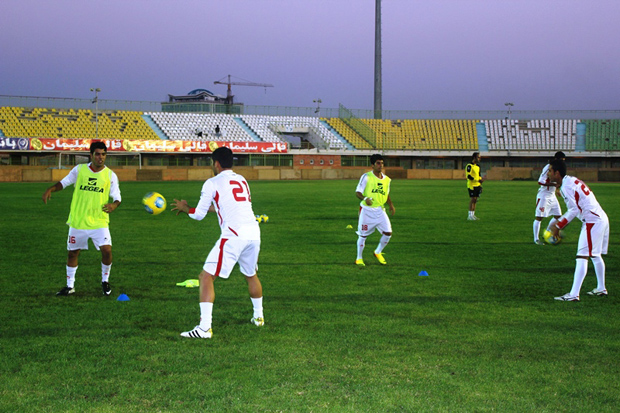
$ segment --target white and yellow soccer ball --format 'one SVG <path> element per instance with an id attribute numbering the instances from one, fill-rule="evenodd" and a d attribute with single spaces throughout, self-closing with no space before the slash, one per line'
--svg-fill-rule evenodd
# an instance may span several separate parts
<path id="1" fill-rule="evenodd" d="M 157 215 L 163 212 L 166 208 L 167 203 L 165 198 L 160 193 L 154 192 L 150 192 L 143 196 L 142 202 L 145 208 L 148 213 L 153 215 Z"/>
<path id="2" fill-rule="evenodd" d="M 546 230 L 543 234 L 543 238 L 545 242 L 551 245 L 557 245 L 561 243 L 564 237 L 563 232 L 564 231 L 560 231 L 557 237 L 553 236 L 553 235 L 550 231 Z"/>

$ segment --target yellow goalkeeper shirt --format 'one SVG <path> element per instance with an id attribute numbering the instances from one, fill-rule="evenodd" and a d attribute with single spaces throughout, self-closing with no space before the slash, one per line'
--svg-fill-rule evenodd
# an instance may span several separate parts
<path id="1" fill-rule="evenodd" d="M 480 169 L 479 165 L 470 163 L 466 167 L 466 173 L 467 189 L 473 189 L 476 187 L 481 186 L 481 182 Z"/>

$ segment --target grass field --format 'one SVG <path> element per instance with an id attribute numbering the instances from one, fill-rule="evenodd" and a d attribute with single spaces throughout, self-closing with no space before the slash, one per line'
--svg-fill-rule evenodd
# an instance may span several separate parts
<path id="1" fill-rule="evenodd" d="M 266 327 L 259 329 L 249 323 L 252 312 L 246 284 L 237 269 L 229 280 L 218 280 L 212 340 L 182 339 L 179 334 L 199 323 L 198 290 L 174 286 L 178 282 L 196 277 L 220 230 L 212 215 L 200 222 L 168 212 L 150 217 L 139 203 L 144 192 L 159 191 L 170 201 L 182 198 L 195 205 L 203 182 L 121 182 L 123 204 L 111 215 L 114 261 L 111 274 L 112 298 L 100 295 L 100 255 L 93 247 L 81 253 L 74 297 L 55 297 L 65 281 L 67 215 L 73 189 L 55 193 L 47 206 L 40 199 L 48 183 L 0 184 L 1 212 L 0 412 L 288 411 L 617 411 L 620 402 L 620 322 L 619 313 L 620 184 L 594 183 L 590 185 L 611 219 L 611 245 L 606 258 L 608 298 L 593 298 L 584 293 L 597 285 L 591 263 L 579 302 L 559 302 L 552 299 L 571 290 L 579 221 L 568 226 L 564 243 L 557 247 L 533 245 L 531 236 L 536 182 L 487 182 L 477 212 L 480 222 L 466 222 L 468 197 L 462 181 L 392 181 L 392 195 L 397 211 L 392 220 L 394 235 L 384 252 L 389 265 L 381 267 L 371 254 L 380 236 L 370 236 L 365 252 L 366 268 L 355 268 L 355 229 L 357 221 L 356 181 L 250 182 L 255 214 L 269 214 L 270 222 L 262 225 L 262 247 L 259 272 L 263 285 Z M 121 292 L 131 297 L 127 303 L 115 300 Z M 430 276 L 417 276 L 424 269 Z"/>

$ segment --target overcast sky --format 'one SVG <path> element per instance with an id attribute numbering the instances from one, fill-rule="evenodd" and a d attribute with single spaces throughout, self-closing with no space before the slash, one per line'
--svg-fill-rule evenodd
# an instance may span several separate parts
<path id="1" fill-rule="evenodd" d="M 337 107 L 339 103 L 353 109 L 373 109 L 375 0 L 0 0 L 0 95 L 90 98 L 92 87 L 101 87 L 100 99 L 163 101 L 168 94 L 181 95 L 200 87 L 225 96 L 226 86 L 212 83 L 231 74 L 234 80 L 274 84 L 273 88 L 233 86 L 234 98 L 249 105 L 314 107 L 313 100 L 321 98 L 324 107 Z M 514 102 L 514 110 L 620 110 L 620 0 L 382 0 L 383 110 L 504 110 L 504 102 Z"/>

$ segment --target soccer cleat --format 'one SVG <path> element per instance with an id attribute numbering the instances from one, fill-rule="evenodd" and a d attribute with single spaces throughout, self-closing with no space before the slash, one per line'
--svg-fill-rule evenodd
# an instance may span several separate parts
<path id="1" fill-rule="evenodd" d="M 533 242 L 537 245 L 545 245 L 545 243 L 539 239 L 538 239 Z"/>
<path id="2" fill-rule="evenodd" d="M 75 293 L 75 289 L 66 286 L 56 293 L 57 296 L 67 296 Z"/>
<path id="3" fill-rule="evenodd" d="M 375 256 L 380 263 L 380 264 L 384 265 L 388 264 L 387 263 L 382 253 L 374 253 Z"/>
<path id="4" fill-rule="evenodd" d="M 212 330 L 211 328 L 206 331 L 202 329 L 198 326 L 196 326 L 193 330 L 185 332 L 183 332 L 180 334 L 182 337 L 193 338 L 204 338 L 202 339 L 211 338 L 212 336 Z"/>
<path id="5" fill-rule="evenodd" d="M 480 219 L 475 216 L 468 216 L 467 220 L 474 221 Z"/>
<path id="6" fill-rule="evenodd" d="M 579 296 L 570 296 L 570 292 L 566 294 L 558 297 L 554 297 L 555 300 L 564 301 L 579 301 Z"/>
<path id="7" fill-rule="evenodd" d="M 109 282 L 102 282 L 102 285 L 103 295 L 108 296 L 111 294 L 111 288 L 109 284 Z"/>
<path id="8" fill-rule="evenodd" d="M 363 259 L 357 259 L 355 262 L 356 265 L 360 267 L 365 267 L 365 263 L 364 263 Z"/>
<path id="9" fill-rule="evenodd" d="M 599 290 L 595 289 L 586 293 L 589 295 L 594 296 L 608 296 L 608 293 L 606 289 L 602 290 Z"/>
<path id="10" fill-rule="evenodd" d="M 259 327 L 264 326 L 264 318 L 262 317 L 254 317 L 256 318 L 252 318 L 251 321 L 252 323 Z"/>

